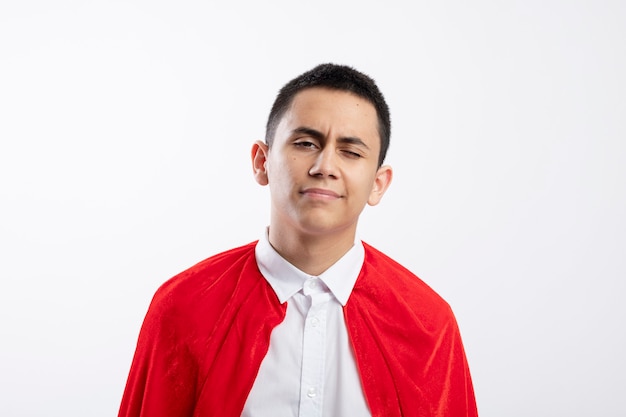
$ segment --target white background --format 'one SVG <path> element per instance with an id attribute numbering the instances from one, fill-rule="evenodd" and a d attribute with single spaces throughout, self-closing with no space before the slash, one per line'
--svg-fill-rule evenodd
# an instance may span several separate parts
<path id="1" fill-rule="evenodd" d="M 621 1 L 449 1 L 445 2 L 301 1 L 196 2 L 186 1 L 13 1 L 0 4 L 0 416 L 115 416 L 143 317 L 154 290 L 166 279 L 212 254 L 257 239 L 268 221 L 268 190 L 255 184 L 248 154 L 253 140 L 263 139 L 265 119 L 277 90 L 291 78 L 323 61 L 352 65 L 375 78 L 391 106 L 393 122 L 391 148 L 387 162 L 395 168 L 395 180 L 381 205 L 364 211 L 359 235 L 413 270 L 450 302 L 457 316 L 470 362 L 481 417 L 626 416 L 626 167 L 626 3 Z"/>

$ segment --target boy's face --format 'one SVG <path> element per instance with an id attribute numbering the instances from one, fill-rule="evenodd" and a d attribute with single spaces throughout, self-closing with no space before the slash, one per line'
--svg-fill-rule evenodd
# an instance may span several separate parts
<path id="1" fill-rule="evenodd" d="M 300 92 L 295 96 L 291 107 L 285 114 L 278 125 L 271 150 L 259 141 L 253 149 L 253 162 L 256 180 L 262 185 L 269 184 L 272 204 L 271 228 L 279 227 L 284 231 L 294 228 L 300 233 L 316 235 L 355 231 L 359 215 L 366 204 L 375 205 L 380 201 L 391 179 L 391 169 L 385 166 L 378 168 L 380 145 L 376 110 L 370 102 L 348 92 L 319 88 L 310 88 Z"/>

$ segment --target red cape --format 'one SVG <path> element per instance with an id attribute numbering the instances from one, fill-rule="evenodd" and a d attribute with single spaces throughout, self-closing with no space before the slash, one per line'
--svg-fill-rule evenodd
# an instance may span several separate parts
<path id="1" fill-rule="evenodd" d="M 119 417 L 175 417 L 240 416 L 262 361 L 268 350 L 271 332 L 285 317 L 286 303 L 281 305 L 271 287 L 257 269 L 254 242 L 205 260 L 164 283 L 155 294 L 142 326 L 119 413 Z M 424 416 L 475 417 L 477 413 L 470 375 L 457 324 L 449 305 L 414 274 L 365 243 L 364 264 L 344 312 L 366 398 L 373 417 Z"/>

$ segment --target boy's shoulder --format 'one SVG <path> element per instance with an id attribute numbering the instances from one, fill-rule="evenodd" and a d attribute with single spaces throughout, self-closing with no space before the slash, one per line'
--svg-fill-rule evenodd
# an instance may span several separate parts
<path id="1" fill-rule="evenodd" d="M 181 272 L 164 282 L 156 291 L 151 304 L 153 308 L 159 306 L 168 310 L 174 309 L 180 312 L 198 307 L 207 302 L 214 303 L 232 293 L 241 282 L 250 282 L 249 277 L 259 275 L 255 259 L 256 241 L 211 256 Z"/>
<path id="2" fill-rule="evenodd" d="M 434 313 L 446 315 L 451 314 L 450 306 L 434 289 L 410 270 L 386 254 L 363 241 L 365 252 L 365 258 L 363 268 L 355 289 L 366 292 L 371 296 L 378 297 L 379 301 L 399 303 L 413 310 L 419 311 L 425 314 Z"/>

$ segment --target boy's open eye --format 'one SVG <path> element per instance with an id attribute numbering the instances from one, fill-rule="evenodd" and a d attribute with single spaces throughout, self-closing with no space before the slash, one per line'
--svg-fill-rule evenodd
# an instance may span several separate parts
<path id="1" fill-rule="evenodd" d="M 294 146 L 299 147 L 308 148 L 312 148 L 316 146 L 315 144 L 309 141 L 297 141 L 299 142 L 294 142 Z"/>

